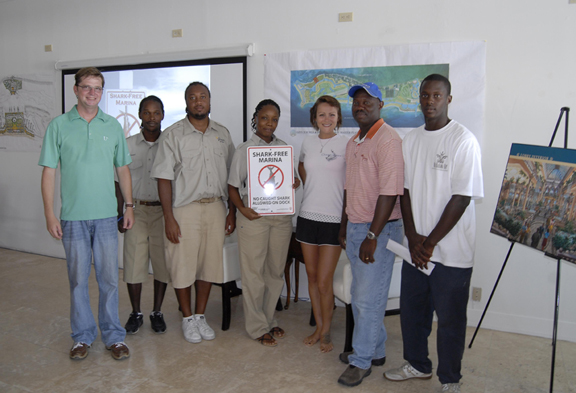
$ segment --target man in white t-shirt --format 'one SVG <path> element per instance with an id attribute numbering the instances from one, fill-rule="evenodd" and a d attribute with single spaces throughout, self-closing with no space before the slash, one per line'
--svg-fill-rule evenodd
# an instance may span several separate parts
<path id="1" fill-rule="evenodd" d="M 401 321 L 405 363 L 400 367 L 383 373 L 386 379 L 394 381 L 401 381 L 414 378 L 429 379 L 432 375 L 432 364 L 428 356 L 427 341 L 431 331 L 434 310 L 438 316 L 437 347 L 439 360 L 437 371 L 443 391 L 460 392 L 461 366 L 465 343 L 466 323 L 466 313 L 475 247 L 475 213 L 473 200 L 483 197 L 480 147 L 474 135 L 467 129 L 454 120 L 448 119 L 448 104 L 452 101 L 450 82 L 443 76 L 434 73 L 423 80 L 420 89 L 420 103 L 426 124 L 413 130 L 404 138 L 402 146 L 405 164 L 405 190 L 400 202 L 405 228 L 405 243 L 409 248 L 414 266 L 404 262 L 402 271 L 401 294 Z M 418 270 L 434 264 L 434 269 L 429 276 Z"/>

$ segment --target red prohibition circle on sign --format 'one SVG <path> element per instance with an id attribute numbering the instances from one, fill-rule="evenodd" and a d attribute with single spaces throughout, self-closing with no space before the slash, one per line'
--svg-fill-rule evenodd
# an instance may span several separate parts
<path id="1" fill-rule="evenodd" d="M 267 165 L 262 168 L 259 172 L 258 177 L 258 181 L 262 188 L 265 188 L 265 184 L 273 184 L 275 189 L 277 189 L 281 187 L 284 181 L 284 175 L 282 171 L 278 166 L 274 165 Z M 281 180 L 278 182 L 276 182 L 276 176 L 278 173 L 281 177 Z M 269 171 L 269 173 L 263 175 L 263 171 L 267 168 Z"/>
<path id="2" fill-rule="evenodd" d="M 124 117 L 123 122 L 123 129 L 126 137 L 128 137 L 133 127 L 137 125 L 139 128 L 140 124 L 137 118 L 133 115 L 129 113 L 125 112 L 121 112 L 116 118 L 119 122 L 122 117 Z M 132 118 L 134 122 L 130 123 L 130 122 L 130 118 Z"/>

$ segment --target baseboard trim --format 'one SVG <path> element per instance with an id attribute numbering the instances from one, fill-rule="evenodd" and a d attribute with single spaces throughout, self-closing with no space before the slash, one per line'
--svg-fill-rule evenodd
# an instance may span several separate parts
<path id="1" fill-rule="evenodd" d="M 484 319 L 481 328 L 534 336 L 548 338 L 552 338 L 553 330 L 553 319 L 538 318 L 526 316 L 500 313 L 488 311 Z M 560 320 L 558 324 L 558 339 L 576 343 L 576 323 L 568 322 Z M 482 315 L 483 310 L 472 309 L 468 309 L 468 326 L 476 327 Z"/>

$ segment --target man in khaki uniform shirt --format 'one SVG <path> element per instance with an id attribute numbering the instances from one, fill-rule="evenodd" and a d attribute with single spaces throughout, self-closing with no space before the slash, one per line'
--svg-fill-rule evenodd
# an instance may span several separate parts
<path id="1" fill-rule="evenodd" d="M 161 307 L 168 283 L 170 279 L 166 266 L 164 255 L 164 229 L 162 220 L 163 216 L 161 205 L 159 199 L 157 181 L 151 178 L 150 174 L 158 148 L 158 139 L 161 133 L 161 122 L 164 117 L 164 110 L 162 101 L 157 96 L 148 96 L 141 101 L 139 109 L 139 116 L 142 121 L 140 133 L 126 139 L 132 160 L 129 166 L 132 177 L 135 223 L 131 229 L 127 231 L 123 228 L 119 219 L 118 228 L 121 233 L 125 233 L 123 259 L 124 263 L 123 278 L 126 283 L 132 307 L 132 312 L 125 326 L 126 332 L 135 335 L 143 324 L 143 316 L 140 307 L 142 284 L 148 280 L 149 261 L 151 261 L 154 275 L 154 308 L 150 315 L 151 327 L 157 333 L 165 333 L 166 325 L 161 311 Z M 122 216 L 124 202 L 117 183 L 118 215 Z"/>
<path id="2" fill-rule="evenodd" d="M 158 179 L 158 188 L 164 216 L 166 238 L 165 243 L 166 262 L 183 316 L 182 327 L 185 340 L 194 343 L 215 339 L 215 333 L 207 324 L 204 314 L 212 283 L 221 283 L 223 279 L 223 251 L 224 235 L 234 232 L 236 208 L 230 203 L 227 215 L 225 203 L 228 199 L 227 184 L 228 172 L 235 149 L 229 132 L 225 127 L 209 118 L 210 108 L 210 91 L 202 82 L 193 82 L 186 88 L 185 95 L 187 116 L 164 131 L 159 140 L 159 148 L 152 171 L 151 176 Z M 196 295 L 195 316 L 191 309 L 191 287 L 194 282 Z"/>

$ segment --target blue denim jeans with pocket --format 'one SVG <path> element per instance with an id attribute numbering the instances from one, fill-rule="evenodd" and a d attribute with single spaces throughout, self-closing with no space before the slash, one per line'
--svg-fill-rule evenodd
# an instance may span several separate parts
<path id="1" fill-rule="evenodd" d="M 374 254 L 375 263 L 366 263 L 359 260 L 359 251 L 370 227 L 371 223 L 361 223 L 357 224 L 349 222 L 347 226 L 346 249 L 347 255 L 351 263 L 352 279 L 351 295 L 352 308 L 355 324 L 352 344 L 354 352 L 349 358 L 349 364 L 362 369 L 370 369 L 372 359 L 379 359 L 386 356 L 385 347 L 387 335 L 384 323 L 384 319 L 395 258 L 395 254 L 386 248 L 389 238 L 400 243 L 403 235 L 403 224 L 401 219 L 387 223 L 378 237 L 376 250 Z"/>
<path id="2" fill-rule="evenodd" d="M 115 216 L 111 218 L 81 221 L 61 221 L 63 236 L 62 241 L 65 249 L 70 287 L 71 305 L 70 316 L 73 342 L 82 342 L 91 345 L 97 336 L 97 328 L 90 304 L 89 293 L 89 279 L 92 259 L 94 259 L 94 268 L 99 289 L 98 320 L 103 342 L 107 346 L 124 341 L 126 333 L 119 320 L 118 309 L 118 243 L 117 220 Z"/>

